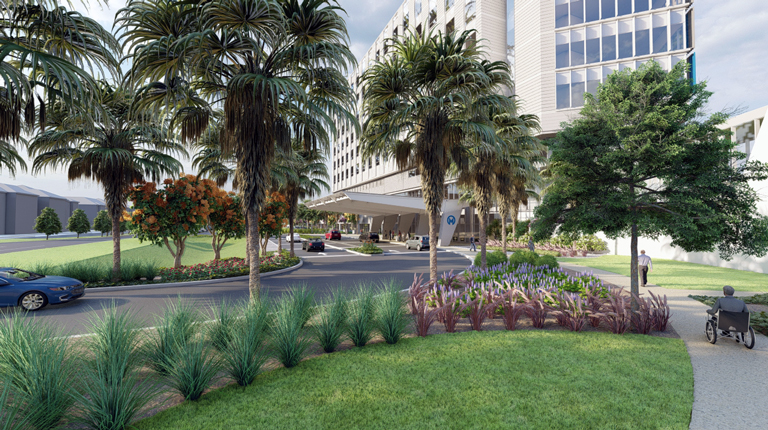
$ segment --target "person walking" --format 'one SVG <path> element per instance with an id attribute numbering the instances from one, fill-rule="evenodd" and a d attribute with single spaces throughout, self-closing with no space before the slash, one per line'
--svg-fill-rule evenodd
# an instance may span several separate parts
<path id="1" fill-rule="evenodd" d="M 469 251 L 475 251 L 476 253 L 477 249 L 476 248 L 474 236 L 471 236 L 470 239 L 470 246 Z"/>
<path id="2" fill-rule="evenodd" d="M 641 276 L 641 287 L 645 287 L 648 282 L 647 279 L 647 273 L 653 270 L 652 262 L 651 257 L 645 254 L 645 250 L 640 250 L 641 255 L 638 258 L 638 266 Z"/>

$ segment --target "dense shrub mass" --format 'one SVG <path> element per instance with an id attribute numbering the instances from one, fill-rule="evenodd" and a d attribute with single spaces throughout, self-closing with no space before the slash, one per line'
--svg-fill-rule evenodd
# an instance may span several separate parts
<path id="1" fill-rule="evenodd" d="M 375 245 L 372 241 L 366 241 L 360 247 L 352 248 L 350 249 L 360 253 L 367 254 L 382 254 L 383 250 L 379 247 Z"/>
<path id="2" fill-rule="evenodd" d="M 487 253 L 486 258 L 487 266 L 489 267 L 504 263 L 508 261 L 506 254 L 502 251 L 495 251 L 493 252 Z M 479 252 L 475 257 L 474 261 L 474 265 L 479 267 L 481 264 L 481 255 Z"/>

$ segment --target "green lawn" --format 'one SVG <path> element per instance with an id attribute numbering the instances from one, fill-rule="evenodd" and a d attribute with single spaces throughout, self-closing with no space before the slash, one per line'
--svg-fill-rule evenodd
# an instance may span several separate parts
<path id="1" fill-rule="evenodd" d="M 112 258 L 112 241 L 107 241 L 99 242 L 4 254 L 0 254 L 0 265 L 28 267 L 44 263 L 55 265 L 82 260 L 94 260 L 111 266 Z M 159 266 L 166 267 L 173 267 L 173 258 L 167 248 L 155 246 L 146 242 L 142 244 L 136 239 L 124 237 L 121 241 L 121 256 L 122 260 L 156 261 Z M 187 265 L 202 263 L 212 260 L 214 255 L 212 249 L 210 236 L 198 236 L 188 238 L 186 251 L 182 259 L 182 264 Z M 222 258 L 245 256 L 245 239 L 228 241 L 222 252 Z"/>
<path id="2" fill-rule="evenodd" d="M 724 285 L 732 285 L 737 291 L 748 292 L 768 292 L 768 275 L 759 273 L 670 260 L 658 259 L 653 258 L 653 271 L 648 274 L 649 283 L 672 289 L 721 290 Z M 628 276 L 630 275 L 630 256 L 623 256 L 607 255 L 595 258 L 558 258 L 559 262 L 571 263 L 608 271 Z"/>
<path id="3" fill-rule="evenodd" d="M 378 344 L 327 355 L 305 361 L 293 369 L 280 368 L 259 376 L 253 385 L 245 389 L 232 385 L 207 394 L 197 402 L 186 402 L 135 424 L 138 429 L 430 429 L 635 429 L 688 429 L 693 399 L 693 378 L 690 360 L 682 340 L 628 334 L 621 336 L 598 332 L 524 331 L 473 332 L 405 339 L 396 345 Z"/>
<path id="4" fill-rule="evenodd" d="M 58 241 L 63 240 L 86 239 L 93 239 L 106 238 L 110 236 L 100 237 L 102 236 L 83 236 L 79 238 L 75 236 L 71 237 L 61 237 L 51 236 L 48 240 L 52 241 L 54 240 Z M 0 243 L 13 243 L 26 242 L 45 241 L 45 238 L 30 238 L 28 239 L 0 239 Z"/>

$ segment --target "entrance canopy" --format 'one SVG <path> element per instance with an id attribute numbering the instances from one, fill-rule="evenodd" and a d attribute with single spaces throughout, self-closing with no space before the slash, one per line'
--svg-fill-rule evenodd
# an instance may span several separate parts
<path id="1" fill-rule="evenodd" d="M 398 196 L 353 192 L 338 192 L 331 195 L 314 200 L 304 204 L 309 208 L 322 211 L 363 214 L 374 216 L 378 216 L 396 214 L 413 213 L 426 214 L 423 198 L 417 197 Z"/>

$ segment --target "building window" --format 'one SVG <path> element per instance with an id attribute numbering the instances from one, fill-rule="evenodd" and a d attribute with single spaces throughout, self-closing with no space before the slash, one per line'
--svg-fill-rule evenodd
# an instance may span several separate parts
<path id="1" fill-rule="evenodd" d="M 446 34 L 449 34 L 454 32 L 455 30 L 455 26 L 454 21 L 452 18 L 446 26 Z"/>
<path id="2" fill-rule="evenodd" d="M 571 107 L 582 107 L 584 103 L 585 81 L 585 71 L 575 71 L 571 73 L 572 84 L 571 82 Z"/>
<path id="3" fill-rule="evenodd" d="M 365 162 L 363 160 L 362 167 L 362 171 L 365 172 L 366 166 Z"/>
<path id="4" fill-rule="evenodd" d="M 666 0 L 652 0 L 652 7 L 653 9 L 657 9 L 666 7 Z"/>
<path id="5" fill-rule="evenodd" d="M 591 94 L 596 96 L 597 92 L 600 82 L 601 71 L 598 67 L 597 69 L 587 69 L 587 82 L 586 91 Z"/>
<path id="6" fill-rule="evenodd" d="M 618 48 L 619 58 L 629 58 L 633 56 L 633 48 L 632 25 L 630 21 L 619 22 Z"/>
<path id="7" fill-rule="evenodd" d="M 377 166 L 380 165 L 380 157 L 377 155 L 375 158 L 375 163 Z"/>
<path id="8" fill-rule="evenodd" d="M 586 63 L 588 64 L 600 62 L 600 48 L 599 27 L 591 27 L 586 29 Z"/>
<path id="9" fill-rule="evenodd" d="M 450 9 L 454 4 L 454 0 L 445 0 L 445 9 L 446 11 Z"/>
<path id="10" fill-rule="evenodd" d="M 561 33 L 556 33 L 556 68 L 564 68 L 569 66 L 569 32 L 565 32 Z"/>
<path id="11" fill-rule="evenodd" d="M 407 5 L 403 5 L 403 21 L 404 35 L 409 27 L 409 11 Z"/>
<path id="12" fill-rule="evenodd" d="M 465 22 L 468 22 L 467 23 L 471 21 L 475 18 L 476 14 L 476 0 L 467 0 L 466 4 L 465 5 Z"/>
<path id="13" fill-rule="evenodd" d="M 357 175 L 360 173 L 360 169 L 359 165 L 356 165 L 355 172 L 356 176 Z"/>
<path id="14" fill-rule="evenodd" d="M 414 4 L 415 14 L 416 16 L 420 15 L 420 14 L 422 10 L 422 1 L 420 0 L 416 0 Z"/>
<path id="15" fill-rule="evenodd" d="M 607 1 L 609 0 L 603 0 L 602 3 L 602 16 L 601 16 L 603 20 L 615 17 L 616 16 L 615 5 L 615 1 L 613 0 Z"/>
<path id="16" fill-rule="evenodd" d="M 416 31 L 419 36 L 422 34 L 422 26 L 420 23 L 418 26 L 417 24 Z"/>
<path id="17" fill-rule="evenodd" d="M 632 0 L 618 0 L 618 16 L 628 15 L 632 13 Z"/>
<path id="18" fill-rule="evenodd" d="M 556 28 L 559 28 L 568 26 L 568 11 L 569 9 L 568 4 L 568 0 L 556 0 L 555 7 L 555 20 Z"/>
<path id="19" fill-rule="evenodd" d="M 670 28 L 671 38 L 670 36 L 671 44 L 671 50 L 678 50 L 684 48 L 683 17 L 683 13 L 674 11 L 670 13 L 670 17 L 671 23 Z"/>
<path id="20" fill-rule="evenodd" d="M 570 37 L 571 35 L 571 60 L 570 65 L 573 66 L 584 65 L 584 55 L 585 51 L 584 42 L 584 38 L 583 29 L 578 31 L 572 31 Z"/>
<path id="21" fill-rule="evenodd" d="M 586 22 L 591 22 L 600 20 L 600 0 L 585 0 L 585 14 Z"/>
<path id="22" fill-rule="evenodd" d="M 611 25 L 602 25 L 602 61 L 611 61 L 616 59 L 616 31 L 615 26 Z"/>
<path id="23" fill-rule="evenodd" d="M 378 49 L 375 54 L 375 61 L 378 62 L 379 60 L 380 52 Z"/>
<path id="24" fill-rule="evenodd" d="M 570 107 L 570 74 L 566 72 L 567 73 L 558 73 L 556 76 L 556 99 L 557 109 L 564 109 Z"/>
<path id="25" fill-rule="evenodd" d="M 398 34 L 398 27 L 395 27 L 393 30 L 392 38 L 397 38 Z M 385 55 L 386 53 L 386 45 L 385 47 Z"/>
<path id="26" fill-rule="evenodd" d="M 650 54 L 650 32 L 648 22 L 646 18 L 635 19 L 635 56 L 641 56 Z"/>
<path id="27" fill-rule="evenodd" d="M 429 26 L 431 28 L 436 24 L 437 20 L 437 0 L 429 0 L 429 10 L 430 8 L 428 20 Z"/>
<path id="28" fill-rule="evenodd" d="M 584 23 L 584 7 L 583 0 L 571 0 L 570 5 L 570 25 L 575 25 Z"/>
<path id="29" fill-rule="evenodd" d="M 653 27 L 653 54 L 659 53 L 668 52 L 667 39 L 667 15 L 655 15 L 652 17 Z"/>
<path id="30" fill-rule="evenodd" d="M 467 38 L 465 44 L 466 49 L 473 49 L 476 45 L 476 32 L 472 32 Z"/>
<path id="31" fill-rule="evenodd" d="M 649 1 L 647 0 L 635 0 L 635 13 L 648 11 L 649 9 Z"/>
<path id="32" fill-rule="evenodd" d="M 372 162 L 371 158 L 369 158 L 368 163 L 368 167 L 369 169 L 372 168 Z"/>

